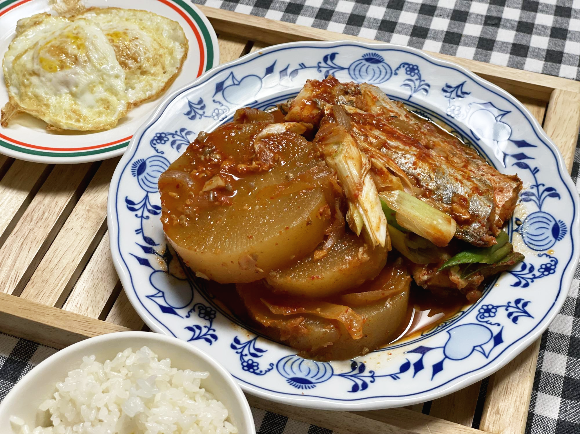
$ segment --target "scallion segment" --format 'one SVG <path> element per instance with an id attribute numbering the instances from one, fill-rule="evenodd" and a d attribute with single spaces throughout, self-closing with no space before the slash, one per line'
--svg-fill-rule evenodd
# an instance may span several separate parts
<path id="1" fill-rule="evenodd" d="M 406 229 L 430 241 L 437 246 L 442 247 L 447 246 L 455 234 L 456 228 L 456 223 L 454 219 L 448 215 L 426 203 L 403 191 L 397 190 L 396 191 L 382 192 L 378 195 L 389 209 L 395 212 L 395 219 L 398 226 Z"/>
<path id="2" fill-rule="evenodd" d="M 424 264 L 435 263 L 439 261 L 441 256 L 440 250 L 433 244 L 429 241 L 421 238 L 419 243 L 410 239 L 410 236 L 416 236 L 408 232 L 403 232 L 393 226 L 389 223 L 387 226 L 392 245 L 401 254 L 412 262 L 418 264 Z"/>
<path id="3" fill-rule="evenodd" d="M 485 248 L 474 248 L 462 251 L 454 256 L 443 264 L 439 269 L 440 271 L 453 266 L 465 264 L 472 264 L 476 263 L 485 264 L 494 264 L 500 261 L 510 254 L 513 250 L 513 246 L 509 241 L 509 235 L 503 230 L 496 238 L 497 243 L 494 246 Z"/>
<path id="4" fill-rule="evenodd" d="M 387 223 L 398 230 L 404 233 L 408 230 L 402 227 L 397 223 L 396 216 L 396 212 L 390 208 L 386 202 L 381 197 L 381 206 L 387 220 Z"/>

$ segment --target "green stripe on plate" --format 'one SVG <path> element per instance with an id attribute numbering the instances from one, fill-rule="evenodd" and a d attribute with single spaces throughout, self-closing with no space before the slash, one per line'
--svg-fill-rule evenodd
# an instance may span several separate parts
<path id="1" fill-rule="evenodd" d="M 170 0 L 178 5 L 188 13 L 194 20 L 200 29 L 204 39 L 206 47 L 207 52 L 206 61 L 206 71 L 210 70 L 213 66 L 214 58 L 214 49 L 212 39 L 210 34 L 205 24 L 197 12 L 192 9 L 187 3 L 182 0 Z"/>
<path id="2" fill-rule="evenodd" d="M 20 0 L 7 0 L 3 2 L 0 2 L 0 9 L 3 9 Z"/>
<path id="3" fill-rule="evenodd" d="M 57 157 L 63 156 L 66 157 L 78 157 L 82 156 L 99 154 L 108 152 L 122 148 L 128 146 L 129 141 L 108 147 L 100 149 L 86 151 L 70 152 L 59 152 L 43 151 L 26 148 L 18 145 L 14 145 L 5 141 L 0 140 L 0 146 L 19 152 L 29 154 L 40 156 Z"/>

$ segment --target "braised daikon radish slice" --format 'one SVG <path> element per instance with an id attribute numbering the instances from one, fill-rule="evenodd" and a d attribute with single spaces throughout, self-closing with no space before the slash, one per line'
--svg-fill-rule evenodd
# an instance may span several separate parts
<path id="1" fill-rule="evenodd" d="M 300 351 L 304 355 L 320 360 L 328 361 L 333 360 L 345 360 L 369 353 L 387 344 L 396 338 L 401 325 L 407 316 L 407 309 L 410 292 L 408 289 L 391 297 L 385 298 L 364 306 L 351 307 L 364 321 L 362 339 L 354 340 L 348 335 L 342 325 L 328 327 L 328 324 L 318 318 L 306 318 L 303 325 L 307 333 L 294 335 L 286 340 L 287 344 Z"/>
<path id="2" fill-rule="evenodd" d="M 299 261 L 286 269 L 271 271 L 266 279 L 273 292 L 283 294 L 315 298 L 330 296 L 361 285 L 366 281 L 374 279 L 381 271 L 386 263 L 388 253 L 386 247 L 377 246 L 373 249 L 366 244 L 363 237 L 358 237 L 350 232 L 346 232 L 332 246 L 324 257 L 316 260 L 316 252 Z"/>
<path id="3" fill-rule="evenodd" d="M 411 278 L 399 259 L 392 264 L 388 264 L 375 279 L 357 288 L 351 293 L 322 300 L 306 300 L 302 297 L 280 296 L 272 293 L 264 281 L 237 285 L 237 290 L 245 305 L 249 315 L 255 322 L 259 330 L 273 339 L 288 345 L 299 351 L 301 355 L 322 360 L 342 360 L 365 354 L 382 346 L 396 338 L 407 315 Z"/>
<path id="4" fill-rule="evenodd" d="M 334 202 L 330 180 L 333 175 L 309 143 L 299 134 L 307 128 L 297 123 L 273 124 L 258 122 L 246 124 L 227 124 L 208 134 L 201 134 L 182 156 L 172 164 L 159 180 L 163 210 L 162 219 L 164 230 L 169 241 L 188 266 L 200 276 L 221 283 L 249 282 L 263 278 L 273 269 L 285 267 L 312 252 L 323 239 L 332 216 L 328 201 Z"/>

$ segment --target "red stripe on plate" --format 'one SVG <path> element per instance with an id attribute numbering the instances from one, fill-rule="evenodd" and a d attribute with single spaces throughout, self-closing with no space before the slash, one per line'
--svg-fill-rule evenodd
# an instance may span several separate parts
<path id="1" fill-rule="evenodd" d="M 16 7 L 28 2 L 32 0 L 24 0 L 22 1 L 14 4 L 1 11 L 0 12 L 0 16 L 8 12 Z"/>
<path id="2" fill-rule="evenodd" d="M 46 147 L 28 144 L 5 136 L 2 134 L 0 134 L 0 138 L 8 141 L 11 143 L 19 145 L 24 147 L 41 150 L 56 151 L 79 151 L 97 149 L 117 144 L 131 139 L 133 137 L 128 135 L 128 137 L 104 144 L 86 147 L 72 148 L 60 148 Z"/>
<path id="3" fill-rule="evenodd" d="M 205 60 L 205 52 L 202 39 L 200 34 L 197 28 L 192 21 L 188 15 L 174 4 L 166 0 L 158 0 L 173 9 L 182 16 L 189 25 L 193 31 L 195 35 L 198 44 L 200 56 L 200 63 L 198 71 L 196 77 L 198 77 L 202 74 L 204 70 Z"/>

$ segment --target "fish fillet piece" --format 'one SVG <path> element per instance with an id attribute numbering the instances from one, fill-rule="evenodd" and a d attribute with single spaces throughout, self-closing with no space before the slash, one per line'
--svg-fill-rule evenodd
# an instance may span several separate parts
<path id="1" fill-rule="evenodd" d="M 456 138 L 433 123 L 419 117 L 405 109 L 402 103 L 392 101 L 377 87 L 366 84 L 360 84 L 361 95 L 356 100 L 355 105 L 360 109 L 385 115 L 391 122 L 394 128 L 405 134 L 413 136 L 435 155 L 440 161 L 448 163 L 459 169 L 470 172 L 471 176 L 477 176 L 485 180 L 492 186 L 495 209 L 490 229 L 494 237 L 498 235 L 504 223 L 513 213 L 523 184 L 517 175 L 506 175 L 499 172 L 485 161 L 474 149 L 463 144 Z"/>
<path id="2" fill-rule="evenodd" d="M 456 237 L 477 246 L 485 247 L 493 245 L 506 219 L 512 215 L 522 184 L 517 176 L 504 175 L 488 164 L 475 150 L 463 144 L 456 138 L 436 125 L 406 110 L 403 104 L 391 101 L 379 88 L 367 84 L 341 83 L 332 77 L 320 81 L 309 81 L 290 106 L 287 119 L 295 121 L 348 124 L 347 128 L 361 150 L 372 158 L 372 149 L 378 150 L 389 158 L 406 176 L 404 184 L 410 181 L 414 196 L 450 215 L 457 223 Z M 341 105 L 348 116 L 348 121 L 332 119 L 332 105 Z"/>
<path id="3" fill-rule="evenodd" d="M 292 102 L 285 119 L 286 121 L 307 122 L 317 126 L 325 114 L 325 108 L 329 105 L 353 105 L 357 95 L 360 95 L 360 90 L 355 83 L 341 83 L 332 76 L 328 76 L 324 81 L 308 80 L 300 92 Z"/>
<path id="4" fill-rule="evenodd" d="M 494 188 L 484 177 L 475 176 L 471 168 L 463 164 L 456 164 L 448 158 L 443 158 L 426 147 L 419 141 L 396 130 L 381 116 L 365 113 L 351 113 L 351 131 L 357 141 L 380 150 L 391 158 L 407 175 L 414 187 L 414 195 L 452 217 L 457 222 L 456 237 L 476 245 L 492 245 L 495 241 L 491 227 L 495 217 Z M 456 149 L 454 154 L 450 156 L 455 160 L 460 159 L 459 153 L 464 149 Z"/>

